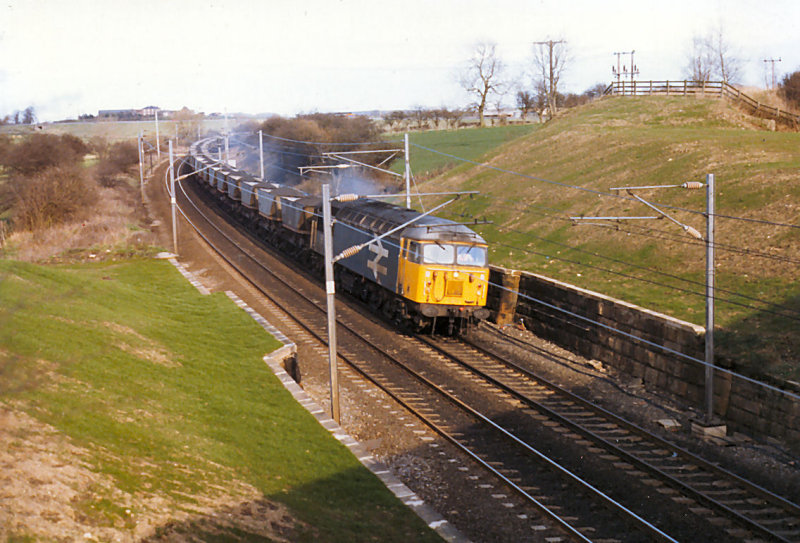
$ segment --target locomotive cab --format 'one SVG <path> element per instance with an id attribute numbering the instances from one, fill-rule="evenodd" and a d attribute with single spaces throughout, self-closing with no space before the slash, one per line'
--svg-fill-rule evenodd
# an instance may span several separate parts
<path id="1" fill-rule="evenodd" d="M 427 317 L 474 317 L 478 319 L 486 318 L 488 312 L 485 308 L 488 286 L 489 273 L 487 259 L 487 247 L 485 243 L 445 242 L 403 239 L 398 278 L 398 292 L 411 303 L 417 305 L 418 312 Z"/>

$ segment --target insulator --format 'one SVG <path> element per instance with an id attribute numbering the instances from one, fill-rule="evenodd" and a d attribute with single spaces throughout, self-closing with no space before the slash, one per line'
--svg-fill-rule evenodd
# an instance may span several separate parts
<path id="1" fill-rule="evenodd" d="M 694 181 L 689 181 L 681 185 L 682 188 L 691 189 L 700 189 L 704 187 L 705 186 L 702 182 Z"/>
<path id="2" fill-rule="evenodd" d="M 359 199 L 359 195 L 351 193 L 349 194 L 343 194 L 336 197 L 336 200 L 342 202 L 347 202 L 354 201 L 358 199 Z"/>
<path id="3" fill-rule="evenodd" d="M 685 229 L 688 234 L 697 239 L 702 240 L 703 240 L 703 236 L 694 228 L 690 226 L 686 226 Z"/>
<path id="4" fill-rule="evenodd" d="M 342 259 L 348 258 L 358 253 L 361 247 L 357 246 L 353 246 L 341 252 L 337 259 L 337 260 Z"/>

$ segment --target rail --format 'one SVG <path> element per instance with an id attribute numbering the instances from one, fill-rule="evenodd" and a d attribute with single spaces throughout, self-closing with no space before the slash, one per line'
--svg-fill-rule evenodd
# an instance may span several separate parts
<path id="1" fill-rule="evenodd" d="M 677 81 L 661 80 L 635 81 L 614 81 L 604 90 L 604 95 L 629 96 L 707 96 L 724 98 L 748 110 L 751 114 L 772 119 L 790 126 L 796 130 L 800 125 L 800 115 L 761 103 L 727 82 L 721 81 L 695 81 L 689 80 Z"/>

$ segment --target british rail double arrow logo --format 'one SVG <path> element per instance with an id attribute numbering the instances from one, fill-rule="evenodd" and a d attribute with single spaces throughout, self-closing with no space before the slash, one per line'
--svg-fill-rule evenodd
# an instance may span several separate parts
<path id="1" fill-rule="evenodd" d="M 377 241 L 369 244 L 369 248 L 370 252 L 375 253 L 375 257 L 367 262 L 367 266 L 373 273 L 376 280 L 377 280 L 379 275 L 386 275 L 387 271 L 386 266 L 380 264 L 380 260 L 385 257 L 388 257 L 388 249 L 384 248 L 380 240 Z"/>

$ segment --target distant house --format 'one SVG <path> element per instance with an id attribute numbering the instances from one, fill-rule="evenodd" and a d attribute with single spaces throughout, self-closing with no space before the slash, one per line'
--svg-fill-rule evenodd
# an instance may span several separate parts
<path id="1" fill-rule="evenodd" d="M 141 115 L 144 117 L 155 117 L 156 112 L 157 112 L 161 113 L 161 109 L 159 107 L 155 106 L 148 106 L 139 110 Z"/>

